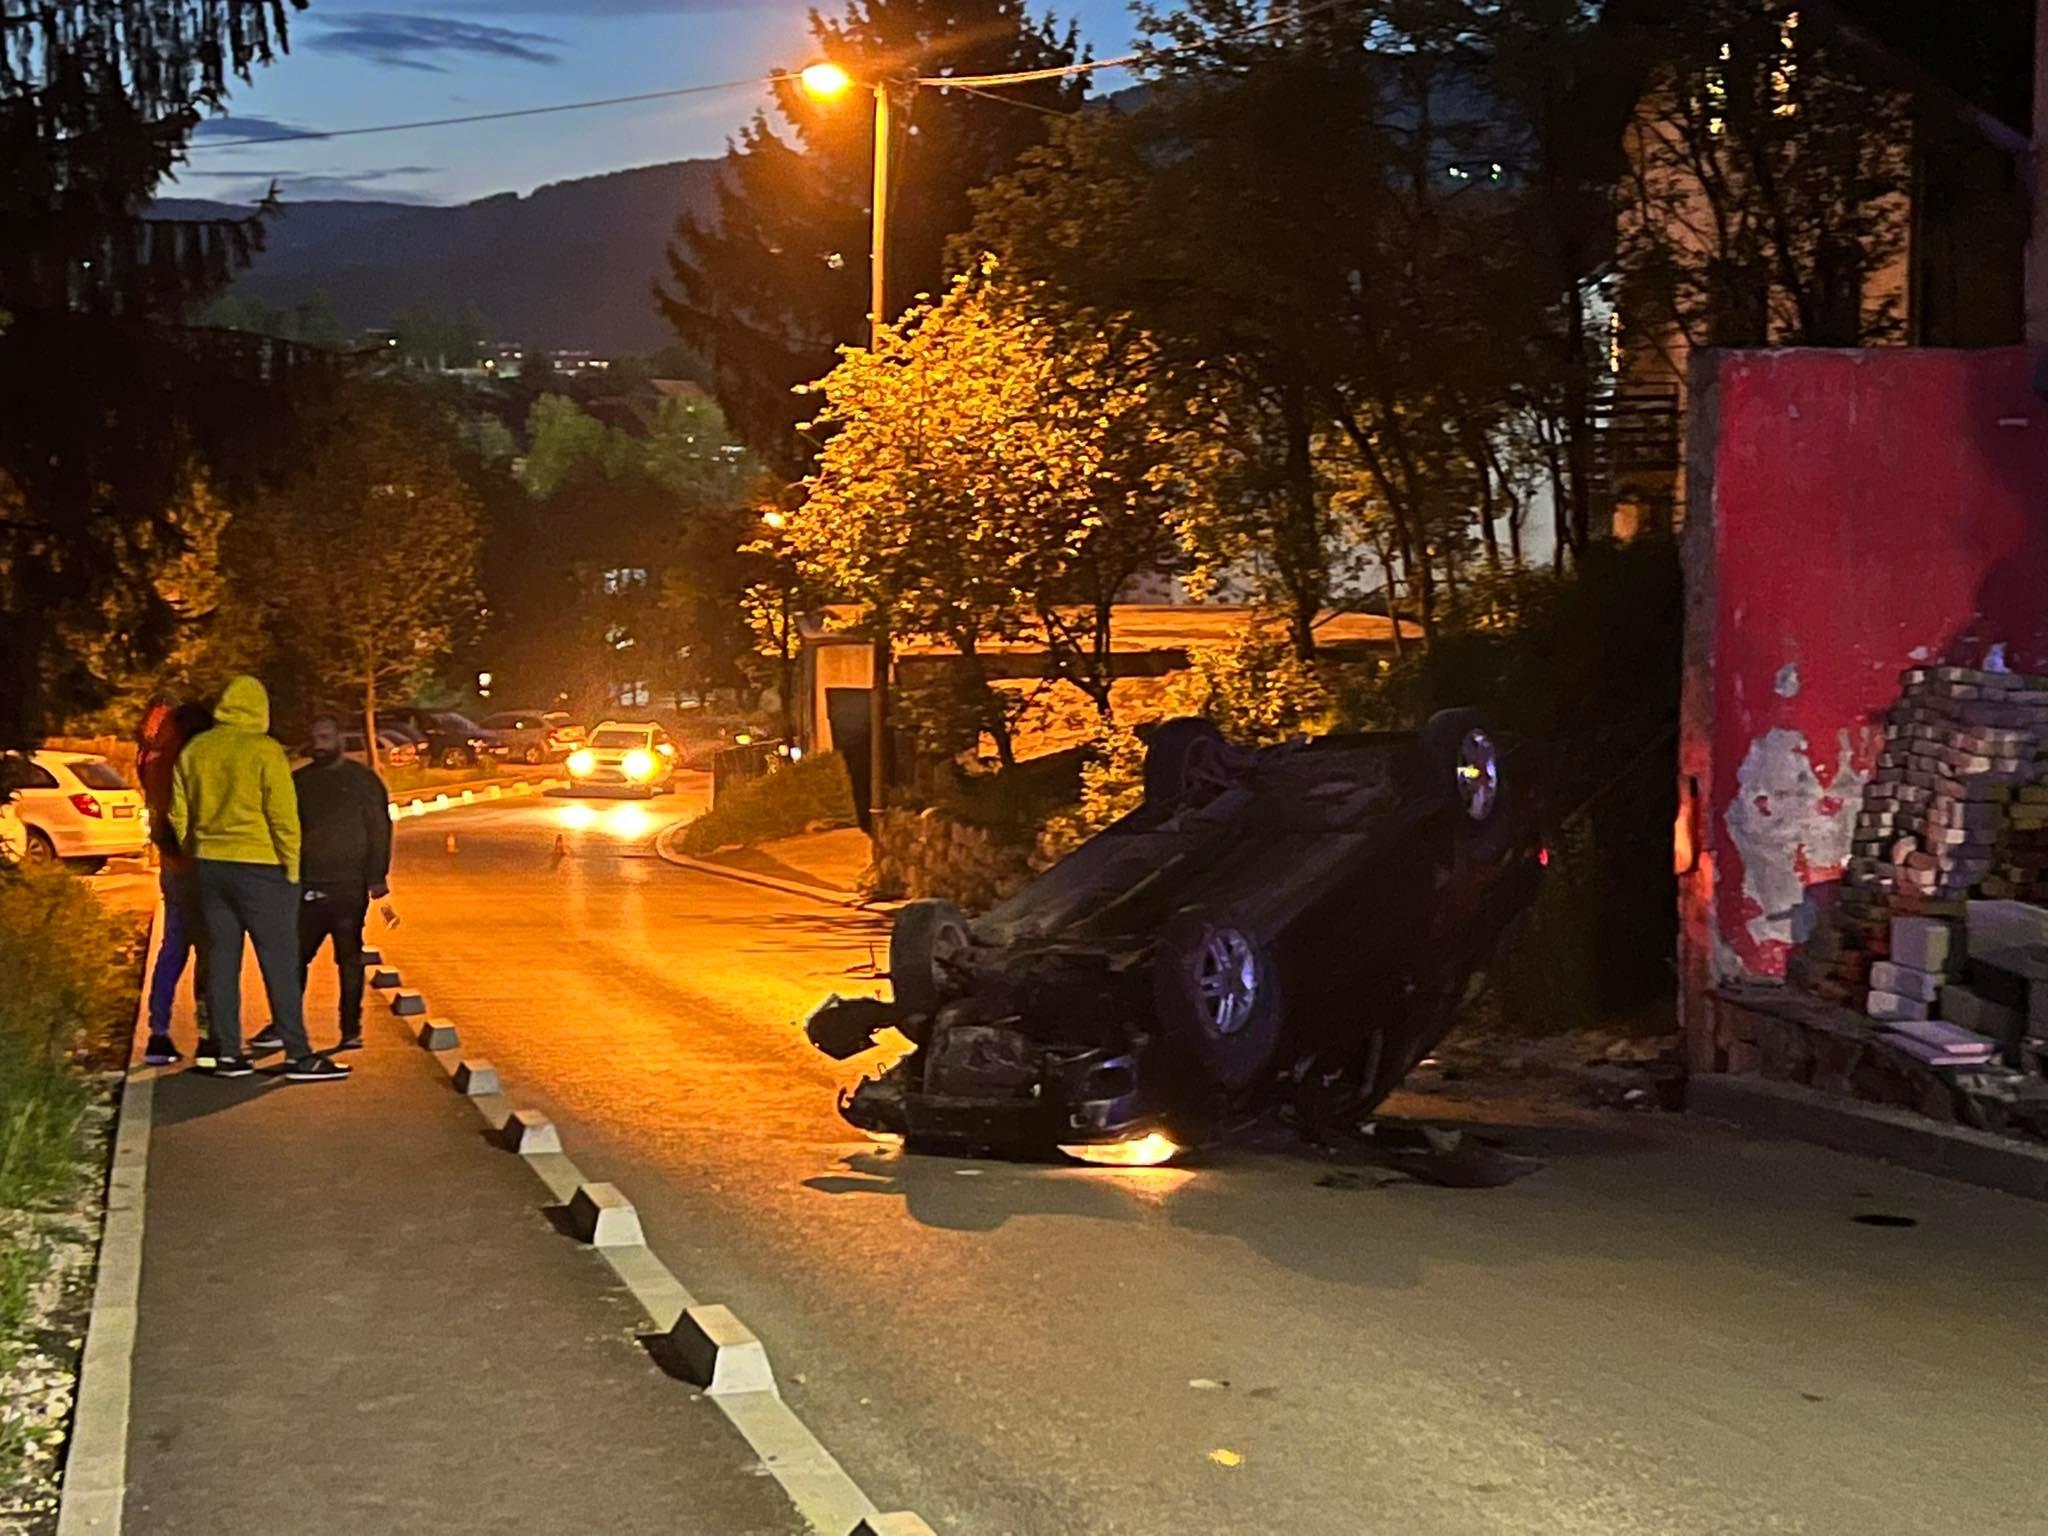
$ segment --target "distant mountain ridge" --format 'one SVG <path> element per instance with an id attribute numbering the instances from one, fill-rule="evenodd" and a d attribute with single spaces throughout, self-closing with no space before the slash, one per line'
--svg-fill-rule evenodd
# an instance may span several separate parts
<path id="1" fill-rule="evenodd" d="M 323 291 L 345 333 L 386 326 L 413 308 L 459 319 L 474 305 L 494 339 L 520 341 L 540 349 L 588 349 L 604 354 L 656 351 L 675 339 L 652 305 L 650 285 L 666 272 L 662 253 L 682 212 L 715 213 L 718 160 L 686 160 L 545 185 L 524 196 L 510 192 L 451 207 L 337 199 L 286 204 L 284 213 L 270 223 L 268 247 L 232 289 L 247 300 L 288 308 Z M 152 211 L 167 217 L 220 217 L 247 213 L 246 208 L 197 199 L 165 198 Z"/>

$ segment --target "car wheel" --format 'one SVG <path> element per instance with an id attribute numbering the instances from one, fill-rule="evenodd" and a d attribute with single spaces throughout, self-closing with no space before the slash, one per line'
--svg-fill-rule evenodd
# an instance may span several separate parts
<path id="1" fill-rule="evenodd" d="M 1416 763 L 1423 780 L 1421 793 L 1439 799 L 1449 813 L 1460 853 L 1483 860 L 1494 860 L 1507 849 L 1513 817 L 1508 814 L 1511 785 L 1505 771 L 1497 736 L 1477 709 L 1456 709 L 1438 712 L 1424 725 L 1416 751 Z"/>
<path id="2" fill-rule="evenodd" d="M 441 752 L 441 766 L 445 769 L 458 769 L 468 766 L 470 759 L 469 755 L 464 749 L 457 747 L 450 747 Z"/>
<path id="3" fill-rule="evenodd" d="M 928 899 L 911 902 L 897 912 L 892 928 L 889 957 L 889 972 L 895 1001 L 904 1011 L 930 1019 L 952 991 L 950 961 L 970 945 L 966 921 L 959 909 L 950 902 Z"/>
<path id="4" fill-rule="evenodd" d="M 26 846 L 24 862 L 27 867 L 39 870 L 47 870 L 55 867 L 59 861 L 55 846 L 48 834 L 37 828 L 29 827 L 26 831 Z"/>
<path id="5" fill-rule="evenodd" d="M 525 763 L 532 766 L 539 766 L 546 762 L 547 756 L 545 749 L 538 744 L 528 746 L 525 750 L 523 756 Z"/>
<path id="6" fill-rule="evenodd" d="M 1189 717 L 1166 721 L 1156 728 L 1148 741 L 1144 769 L 1144 800 L 1149 803 L 1177 800 L 1192 791 L 1214 793 L 1228 787 L 1233 780 L 1227 765 L 1228 746 L 1215 724 L 1203 718 Z"/>
<path id="7" fill-rule="evenodd" d="M 1283 1020 L 1277 971 L 1271 952 L 1248 927 L 1230 917 L 1190 907 L 1173 917 L 1162 934 L 1154 958 L 1154 1001 L 1158 1023 L 1172 1053 L 1218 1088 L 1235 1091 L 1251 1084 L 1269 1067 L 1280 1042 Z"/>

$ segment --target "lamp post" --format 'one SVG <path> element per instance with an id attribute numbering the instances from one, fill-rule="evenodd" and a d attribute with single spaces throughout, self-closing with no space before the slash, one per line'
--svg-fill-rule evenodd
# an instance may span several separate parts
<path id="1" fill-rule="evenodd" d="M 870 281 L 870 349 L 878 349 L 888 313 L 886 260 L 890 186 L 891 113 L 890 82 L 878 78 L 871 87 L 874 105 L 872 161 Z M 889 761 L 887 747 L 889 689 L 892 649 L 888 612 L 879 606 L 873 616 L 874 629 L 869 707 L 869 812 L 871 829 L 878 832 L 885 805 Z M 798 75 L 803 88 L 816 99 L 829 101 L 847 92 L 854 80 L 840 65 L 827 61 L 810 65 Z"/>

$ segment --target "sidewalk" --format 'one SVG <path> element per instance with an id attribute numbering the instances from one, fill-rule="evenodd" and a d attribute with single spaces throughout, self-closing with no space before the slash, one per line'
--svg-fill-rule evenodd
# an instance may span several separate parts
<path id="1" fill-rule="evenodd" d="M 857 904 L 863 876 L 872 859 L 869 836 L 855 828 L 844 828 L 776 840 L 754 848 L 731 848 L 695 860 L 670 850 L 663 855 L 688 866 L 749 878 L 797 893 L 812 893 L 848 904 Z"/>
<path id="2" fill-rule="evenodd" d="M 634 1337 L 646 1320 L 598 1254 L 560 1233 L 542 1207 L 547 1195 L 518 1157 L 495 1148 L 429 1054 L 410 1044 L 373 994 L 351 1082 L 294 1086 L 263 1076 L 225 1082 L 174 1070 L 155 1084 L 128 1444 L 125 1530 L 131 1535 L 284 1531 L 306 1536 L 588 1531 L 778 1536 L 805 1529 L 785 1495 L 713 1403 L 661 1371 Z M 336 977 L 322 956 L 306 1007 L 315 1045 L 333 1040 Z M 252 968 L 245 982 L 245 1019 L 253 1029 L 267 1016 Z M 188 1051 L 193 1034 L 188 990 L 176 1036 Z"/>

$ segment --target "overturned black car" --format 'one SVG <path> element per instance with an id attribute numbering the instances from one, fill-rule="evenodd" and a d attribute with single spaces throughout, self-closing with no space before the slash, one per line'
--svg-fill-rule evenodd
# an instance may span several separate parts
<path id="1" fill-rule="evenodd" d="M 1031 1156 L 1062 1150 L 1097 1161 L 1155 1161 L 1281 1096 L 1293 1099 L 1304 1131 L 1318 1137 L 1374 1108 L 1448 1031 L 1460 1004 L 1531 900 L 1543 859 L 1531 797 L 1498 739 L 1474 710 L 1437 714 L 1417 733 L 1333 736 L 1256 750 L 1231 748 L 1209 722 L 1185 718 L 1160 725 L 1148 742 L 1144 802 L 991 912 L 971 920 L 944 901 L 914 901 L 896 915 L 888 966 L 894 1001 L 830 999 L 807 1022 L 809 1039 L 838 1060 L 860 1053 L 892 1024 L 919 1047 L 841 1100 L 842 1116 L 865 1132 L 901 1135 L 914 1147 Z"/>

